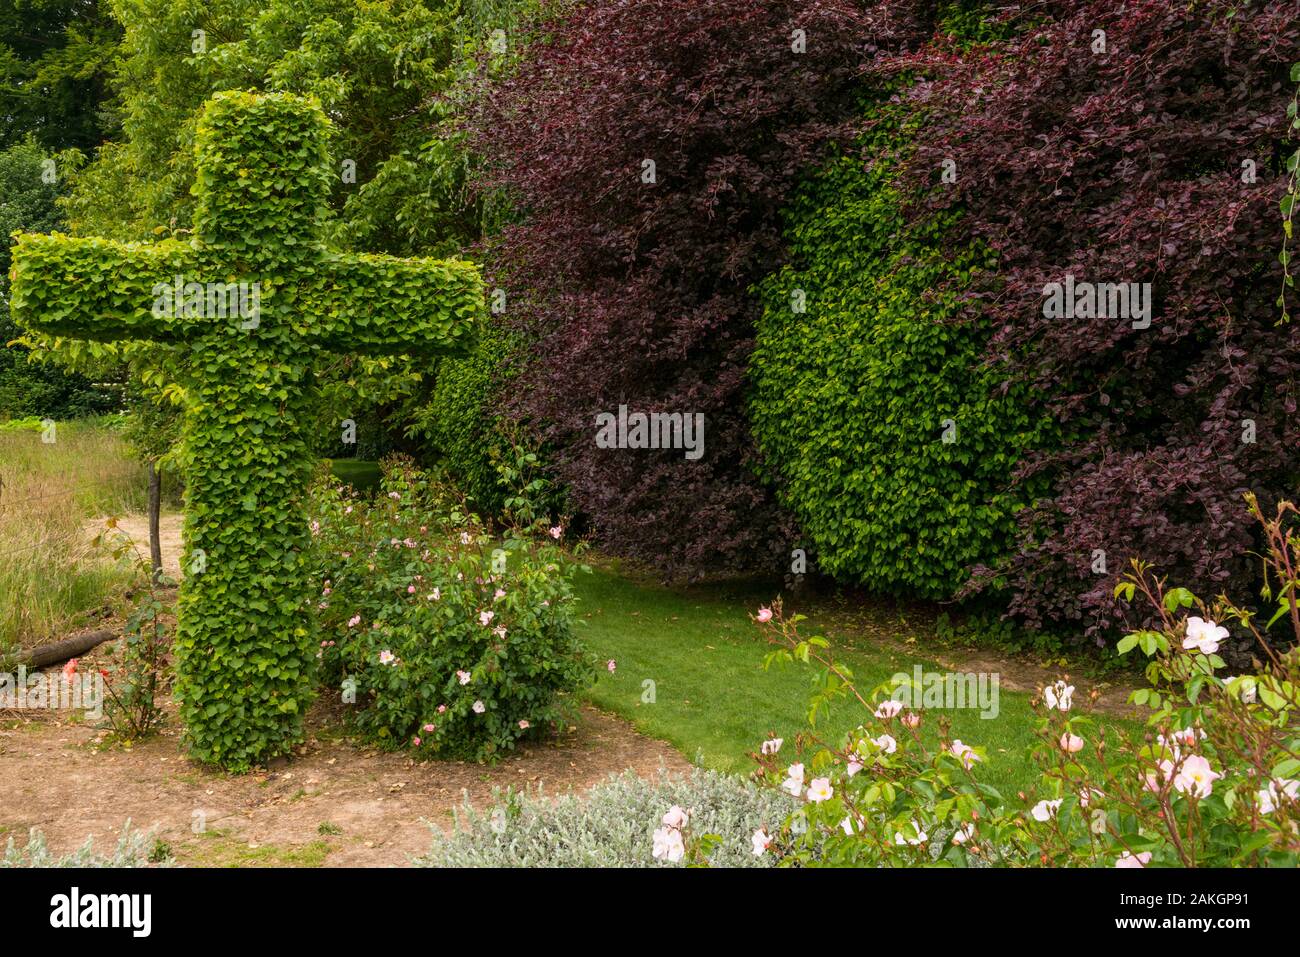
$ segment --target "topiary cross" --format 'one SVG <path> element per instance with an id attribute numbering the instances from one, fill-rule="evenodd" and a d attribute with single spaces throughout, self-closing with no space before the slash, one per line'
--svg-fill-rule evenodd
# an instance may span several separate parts
<path id="1" fill-rule="evenodd" d="M 285 94 L 218 93 L 206 103 L 197 128 L 194 239 L 138 244 L 59 235 L 19 235 L 12 262 L 12 315 L 33 332 L 101 341 L 148 339 L 177 346 L 187 389 L 181 458 L 186 477 L 184 542 L 186 573 L 181 586 L 174 653 L 185 736 L 195 758 L 241 771 L 285 751 L 300 737 L 303 712 L 311 696 L 315 651 L 303 559 L 309 536 L 301 499 L 314 467 L 303 434 L 312 428 L 313 362 L 325 350 L 364 354 L 457 353 L 471 347 L 483 309 L 482 279 L 473 263 L 330 252 L 321 241 L 329 189 L 327 119 L 318 103 Z"/>

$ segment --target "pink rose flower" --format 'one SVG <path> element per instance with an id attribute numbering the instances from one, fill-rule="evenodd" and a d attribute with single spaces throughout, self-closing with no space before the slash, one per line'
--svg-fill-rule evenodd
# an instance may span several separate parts
<path id="1" fill-rule="evenodd" d="M 1207 759 L 1200 755 L 1192 755 L 1185 760 L 1175 778 L 1174 785 L 1179 792 L 1188 793 L 1198 798 L 1205 798 L 1211 795 L 1213 782 L 1223 776 L 1213 771 Z"/>
<path id="2" fill-rule="evenodd" d="M 833 796 L 833 790 L 829 778 L 825 777 L 812 779 L 807 791 L 807 799 L 814 803 L 819 803 L 829 799 Z"/>
<path id="3" fill-rule="evenodd" d="M 1229 631 L 1211 620 L 1204 620 L 1195 616 L 1187 618 L 1183 648 L 1189 650 L 1193 649 L 1205 654 L 1212 654 L 1217 651 L 1221 642 L 1229 637 Z"/>
<path id="4" fill-rule="evenodd" d="M 949 748 L 950 753 L 959 759 L 965 768 L 969 770 L 974 764 L 982 760 L 971 747 L 964 744 L 959 739 L 953 741 Z"/>
<path id="5" fill-rule="evenodd" d="M 667 827 L 679 829 L 686 827 L 689 821 L 689 814 L 678 805 L 672 805 L 668 811 L 662 816 L 662 824 Z"/>
<path id="6" fill-rule="evenodd" d="M 1084 747 L 1085 742 L 1083 738 L 1065 731 L 1058 742 L 1062 750 L 1068 753 L 1076 753 Z"/>
<path id="7" fill-rule="evenodd" d="M 887 699 L 879 704 L 874 713 L 875 717 L 882 719 L 890 719 L 898 715 L 902 710 L 903 706 L 901 702 L 893 699 Z"/>
<path id="8" fill-rule="evenodd" d="M 674 863 L 680 861 L 684 855 L 685 849 L 683 840 L 680 831 L 665 827 L 656 830 L 653 835 L 653 849 L 652 854 L 655 859 L 665 858 Z"/>

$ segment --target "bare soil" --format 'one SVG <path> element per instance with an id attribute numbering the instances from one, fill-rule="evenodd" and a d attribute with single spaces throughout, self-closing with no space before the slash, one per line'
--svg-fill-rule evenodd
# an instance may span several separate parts
<path id="1" fill-rule="evenodd" d="M 165 512 L 160 515 L 159 534 L 164 574 L 177 581 L 181 578 L 180 559 L 182 551 L 182 515 L 178 512 Z M 130 538 L 143 556 L 148 557 L 149 540 L 147 515 L 131 513 L 115 517 L 115 528 Z M 99 518 L 86 523 L 87 540 L 105 532 L 107 518 Z"/>
<path id="2" fill-rule="evenodd" d="M 549 796 L 582 791 L 627 768 L 643 776 L 690 771 L 691 764 L 668 744 L 640 735 L 621 719 L 586 706 L 575 723 L 550 741 L 521 748 L 493 767 L 457 761 L 416 762 L 401 753 L 379 751 L 345 739 L 329 702 L 319 702 L 308 716 L 306 741 L 297 754 L 263 771 L 241 776 L 226 775 L 189 761 L 180 747 L 178 721 L 170 698 L 163 703 L 168 718 L 160 735 L 129 748 L 117 746 L 73 711 L 0 711 L 0 842 L 10 836 L 22 847 L 32 826 L 42 829 L 52 850 L 70 852 L 92 836 L 100 849 L 111 848 L 128 818 L 134 828 L 153 829 L 181 865 L 401 866 L 430 848 L 430 826 L 451 829 L 453 808 L 468 802 L 488 808 L 495 788 L 539 788 Z M 179 579 L 180 515 L 162 515 L 161 538 L 165 571 Z M 127 515 L 116 522 L 147 553 L 147 525 L 144 516 Z M 113 660 L 117 643 L 109 641 L 80 660 L 79 670 L 94 670 Z M 104 530 L 102 520 L 87 524 L 89 538 Z"/>
<path id="3" fill-rule="evenodd" d="M 373 750 L 340 738 L 327 707 L 320 705 L 308 717 L 309 734 L 298 754 L 259 772 L 233 777 L 188 761 L 180 749 L 178 724 L 173 713 L 160 735 L 128 749 L 107 744 L 104 735 L 70 712 L 0 712 L 0 839 L 11 837 L 22 847 L 29 828 L 40 827 L 52 849 L 70 852 L 92 836 L 100 849 L 111 848 L 127 818 L 135 828 L 153 828 L 181 865 L 401 866 L 430 848 L 430 827 L 452 828 L 452 810 L 467 799 L 478 808 L 490 807 L 493 788 L 541 788 L 547 796 L 583 790 L 626 768 L 644 776 L 689 771 L 690 764 L 668 744 L 639 735 L 621 720 L 588 707 L 578 721 L 552 742 L 525 747 L 493 767 L 455 761 L 414 762 L 403 754 Z"/>

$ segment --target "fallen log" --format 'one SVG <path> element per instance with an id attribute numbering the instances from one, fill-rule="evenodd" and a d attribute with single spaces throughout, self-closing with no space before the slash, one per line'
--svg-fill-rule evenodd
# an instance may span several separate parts
<path id="1" fill-rule="evenodd" d="M 121 636 L 118 631 L 109 629 L 95 631 L 39 646 L 18 653 L 18 664 L 33 669 L 44 668 L 84 654 L 100 644 Z"/>

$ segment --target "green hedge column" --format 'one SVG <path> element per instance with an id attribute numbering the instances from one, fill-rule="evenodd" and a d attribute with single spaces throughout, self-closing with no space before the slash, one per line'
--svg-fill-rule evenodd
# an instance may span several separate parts
<path id="1" fill-rule="evenodd" d="M 12 312 L 30 330 L 95 340 L 148 339 L 176 345 L 187 376 L 184 455 L 187 483 L 184 565 L 175 653 L 186 738 L 196 758 L 241 771 L 284 751 L 298 739 L 310 693 L 314 651 L 301 556 L 308 534 L 299 501 L 313 468 L 303 432 L 328 425 L 306 419 L 311 407 L 313 360 L 324 350 L 371 354 L 465 352 L 472 346 L 483 309 L 482 281 L 474 264 L 331 253 L 319 242 L 330 178 L 327 150 L 328 121 L 317 103 L 287 95 L 224 92 L 209 100 L 198 128 L 194 240 L 140 245 L 54 235 L 20 235 L 14 254 Z"/>

